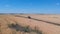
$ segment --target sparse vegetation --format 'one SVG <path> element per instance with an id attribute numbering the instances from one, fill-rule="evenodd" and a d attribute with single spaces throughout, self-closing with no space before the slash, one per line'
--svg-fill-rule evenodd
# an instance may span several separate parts
<path id="1" fill-rule="evenodd" d="M 39 34 L 42 34 L 42 31 L 39 31 L 37 26 L 35 26 L 35 29 L 33 31 Z"/>
<path id="2" fill-rule="evenodd" d="M 21 31 L 22 32 L 29 33 L 34 32 L 38 34 L 42 34 L 42 31 L 39 31 L 36 26 L 35 29 L 32 29 L 28 26 L 26 26 L 24 27 L 17 24 L 11 24 L 7 26 L 11 27 L 9 28 L 13 28 L 17 30 L 15 31 Z"/>
<path id="3" fill-rule="evenodd" d="M 8 16 L 6 13 L 5 15 L 0 15 L 0 24 L 1 26 L 0 27 L 1 29 L 0 29 L 0 34 L 42 34 L 43 33 L 43 34 L 52 34 L 53 33 L 53 34 L 60 34 L 60 32 L 59 32 L 60 29 L 59 29 L 60 27 L 59 26 L 60 26 L 60 24 L 59 24 L 60 21 L 59 20 L 58 18 L 60 18 L 60 16 L 59 15 L 35 15 L 35 14 L 32 15 L 32 14 L 31 15 L 29 14 L 29 15 L 27 14 L 27 15 L 24 14 L 24 15 L 19 15 L 17 17 L 15 15 L 11 15 L 9 14 Z M 28 16 L 31 16 L 31 19 L 28 18 Z M 58 32 L 54 32 L 54 31 L 58 31 Z M 38 27 L 39 27 L 39 30 L 38 30 Z M 32 21 L 30 22 L 30 20 Z M 36 27 L 35 25 L 37 25 Z M 33 27 L 35 27 L 35 29 Z M 40 28 L 42 29 L 40 30 Z M 17 21 L 17 24 L 16 24 Z M 22 24 L 20 25 L 20 24 Z M 56 27 L 56 26 L 58 26 Z M 51 29 L 51 28 L 53 28 Z M 55 30 L 55 29 L 57 29 Z M 41 30 L 43 30 L 41 31 Z M 44 31 L 42 32 L 42 31 Z M 50 31 L 48 32 L 48 31 Z M 20 16 L 20 17 L 19 17 Z M 52 19 L 52 20 L 51 20 Z M 57 21 L 56 20 L 57 20 Z M 8 25 L 7 25 L 8 24 Z M 49 29 L 50 29 L 50 30 Z M 53 31 L 52 31 L 53 30 Z"/>
<path id="4" fill-rule="evenodd" d="M 29 26 L 25 26 L 27 27 L 24 27 L 24 32 L 30 32 Z"/>

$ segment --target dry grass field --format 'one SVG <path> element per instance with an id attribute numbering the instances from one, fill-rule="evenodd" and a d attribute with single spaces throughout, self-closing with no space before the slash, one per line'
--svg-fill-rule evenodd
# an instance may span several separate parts
<path id="1" fill-rule="evenodd" d="M 9 15 L 5 14 L 7 15 L 0 15 L 0 34 L 60 34 L 60 15 L 46 15 L 32 14 L 28 14 L 14 15 Z"/>

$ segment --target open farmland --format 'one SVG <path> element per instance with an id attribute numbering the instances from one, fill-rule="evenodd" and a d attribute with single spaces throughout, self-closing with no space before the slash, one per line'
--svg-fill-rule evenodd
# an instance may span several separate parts
<path id="1" fill-rule="evenodd" d="M 8 15 L 6 14 L 6 15 L 0 15 L 0 34 L 60 34 L 60 15 L 39 15 L 39 14 L 22 14 L 20 15 L 18 14 L 18 15 L 10 15 L 10 14 Z M 24 27 L 29 26 L 30 30 L 31 30 L 31 32 L 25 32 Z M 13 25 L 13 27 L 9 27 L 10 24 L 15 24 L 15 25 Z M 36 30 L 34 30 L 36 26 L 36 29 L 38 29 L 40 31 L 36 32 Z M 37 33 L 41 31 L 42 33 Z M 16 26 L 16 22 L 18 25 Z M 18 31 L 15 30 L 17 29 Z M 28 16 L 30 16 L 30 18 Z M 23 30 L 22 32 L 21 30 Z M 33 30 L 35 31 L 33 32 Z M 21 26 L 22 26 L 22 27 Z M 14 28 L 13 28 L 14 27 Z"/>

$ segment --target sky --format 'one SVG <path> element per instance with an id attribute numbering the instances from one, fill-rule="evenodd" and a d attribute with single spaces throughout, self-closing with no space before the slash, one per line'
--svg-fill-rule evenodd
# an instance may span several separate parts
<path id="1" fill-rule="evenodd" d="M 29 15 L 29 13 L 33 14 L 37 13 L 38 14 L 39 13 L 40 14 L 44 13 L 42 14 L 60 14 L 60 0 L 0 0 L 0 13 L 28 13 Z"/>

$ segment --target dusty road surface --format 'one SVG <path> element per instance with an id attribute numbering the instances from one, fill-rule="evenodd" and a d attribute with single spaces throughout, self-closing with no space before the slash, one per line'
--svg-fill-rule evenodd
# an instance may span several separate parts
<path id="1" fill-rule="evenodd" d="M 17 31 L 14 29 L 9 28 L 8 25 L 8 24 L 12 24 L 12 23 L 16 24 L 16 23 L 22 26 L 28 26 L 28 24 L 30 28 L 34 29 L 35 25 L 38 29 L 38 30 L 42 31 L 43 34 L 60 34 L 60 15 L 42 15 L 30 14 L 27 14 L 23 15 L 0 15 L 0 34 L 25 34 L 23 32 Z M 30 16 L 30 18 L 27 17 Z M 29 33 L 25 33 L 28 34 L 29 34 Z M 30 34 L 31 34 L 32 33 L 30 33 Z"/>

